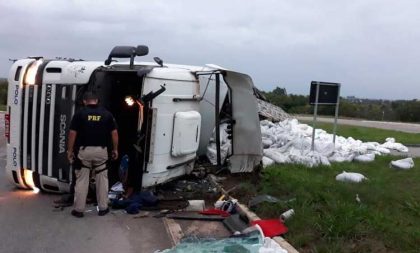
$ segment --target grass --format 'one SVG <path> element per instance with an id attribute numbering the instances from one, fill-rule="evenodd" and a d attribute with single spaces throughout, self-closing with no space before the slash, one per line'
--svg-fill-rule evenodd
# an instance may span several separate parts
<path id="1" fill-rule="evenodd" d="M 4 105 L 0 104 L 0 111 L 6 111 L 7 107 L 7 105 Z"/>
<path id="2" fill-rule="evenodd" d="M 269 203 L 262 205 L 256 210 L 260 217 L 270 218 L 277 217 L 284 211 L 293 208 L 296 214 L 290 219 L 286 221 L 289 231 L 285 238 L 301 252 L 419 252 L 420 242 L 420 165 L 407 171 L 399 171 L 389 168 L 388 163 L 397 157 L 390 156 L 377 157 L 373 163 L 334 163 L 331 167 L 323 166 L 312 168 L 291 164 L 270 166 L 263 171 L 263 177 L 258 186 L 259 194 L 269 194 L 277 197 L 283 201 L 275 204 Z M 335 180 L 335 176 L 343 170 L 362 173 L 370 179 L 360 184 L 344 183 Z M 356 193 L 360 197 L 361 203 L 356 202 Z M 420 164 L 420 159 L 416 159 L 415 163 Z"/>
<path id="3" fill-rule="evenodd" d="M 410 133 L 403 132 L 376 128 L 356 126 L 347 125 L 343 125 L 339 124 L 337 127 L 337 135 L 345 137 L 352 137 L 364 141 L 364 142 L 369 141 L 384 143 L 387 137 L 395 137 L 396 141 L 402 143 L 406 145 L 415 144 L 420 144 L 420 134 Z M 323 129 L 329 133 L 333 133 L 333 123 L 316 122 L 316 127 Z M 311 125 L 311 123 L 302 121 L 302 123 Z"/>

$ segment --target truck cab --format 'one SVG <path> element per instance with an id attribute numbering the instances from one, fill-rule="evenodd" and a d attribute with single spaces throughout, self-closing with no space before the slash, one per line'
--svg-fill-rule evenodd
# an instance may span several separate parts
<path id="1" fill-rule="evenodd" d="M 48 59 L 37 57 L 18 60 L 12 65 L 9 75 L 8 105 L 5 120 L 6 125 L 7 155 L 6 171 L 10 181 L 20 187 L 27 189 L 39 189 L 51 192 L 67 192 L 72 178 L 72 166 L 67 160 L 67 135 L 73 114 L 82 107 L 82 96 L 85 91 L 95 91 L 100 97 L 100 105 L 105 107 L 114 115 L 118 128 L 120 139 L 119 151 L 120 157 L 127 155 L 129 159 L 129 182 L 139 188 L 157 185 L 191 172 L 199 149 L 200 141 L 208 143 L 210 136 L 209 132 L 214 128 L 215 120 L 201 117 L 220 109 L 201 103 L 206 95 L 202 93 L 204 86 L 214 82 L 213 73 L 221 74 L 223 70 L 212 67 L 205 67 L 165 64 L 158 58 L 153 62 L 134 62 L 135 57 L 147 54 L 148 50 L 144 45 L 137 47 L 115 47 L 105 62 L 67 59 Z M 255 151 L 245 153 L 239 147 L 239 152 L 232 157 L 234 166 L 248 169 L 261 161 L 261 152 Z M 221 83 L 226 89 L 216 95 L 224 101 L 233 99 L 232 88 L 226 84 L 226 76 Z M 118 160 L 111 163 L 109 169 L 110 181 L 117 181 Z M 256 110 L 249 111 L 251 118 L 245 128 L 258 126 L 257 139 L 260 126 L 251 121 L 258 117 Z M 238 116 L 235 123 L 249 117 L 239 114 L 246 109 L 238 109 Z M 131 58 L 128 62 L 116 62 L 114 58 Z M 247 134 L 238 127 L 238 136 Z M 260 146 L 262 139 L 259 133 Z"/>

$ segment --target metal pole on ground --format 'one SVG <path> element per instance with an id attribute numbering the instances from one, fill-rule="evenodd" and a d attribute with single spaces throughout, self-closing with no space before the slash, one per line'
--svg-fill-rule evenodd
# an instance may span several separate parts
<path id="1" fill-rule="evenodd" d="M 217 72 L 215 76 L 216 78 L 216 82 L 215 101 L 215 126 L 216 140 L 217 166 L 219 170 L 221 167 L 221 160 L 220 141 L 220 122 L 219 107 L 220 81 L 220 74 L 218 73 Z"/>

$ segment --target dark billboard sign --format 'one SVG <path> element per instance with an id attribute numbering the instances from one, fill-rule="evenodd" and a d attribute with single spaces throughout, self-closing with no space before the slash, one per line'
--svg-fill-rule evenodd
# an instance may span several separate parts
<path id="1" fill-rule="evenodd" d="M 311 105 L 315 105 L 316 101 L 317 86 L 319 86 L 318 101 L 318 105 L 335 105 L 338 103 L 339 93 L 340 83 L 320 82 L 316 81 L 312 81 L 311 84 L 309 101 Z"/>

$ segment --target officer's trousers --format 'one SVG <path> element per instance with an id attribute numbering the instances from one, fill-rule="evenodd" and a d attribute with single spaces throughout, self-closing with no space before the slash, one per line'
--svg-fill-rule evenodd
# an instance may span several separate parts
<path id="1" fill-rule="evenodd" d="M 104 210 L 108 208 L 108 173 L 106 169 L 105 169 L 108 158 L 107 148 L 104 147 L 88 146 L 86 147 L 81 147 L 78 153 L 78 159 L 80 159 L 82 165 L 80 170 L 75 170 L 76 178 L 75 192 L 74 203 L 74 209 L 79 212 L 84 212 L 86 204 L 86 200 L 88 192 L 90 176 L 90 173 L 92 169 L 95 171 L 96 190 L 96 194 L 98 203 L 99 210 Z"/>

